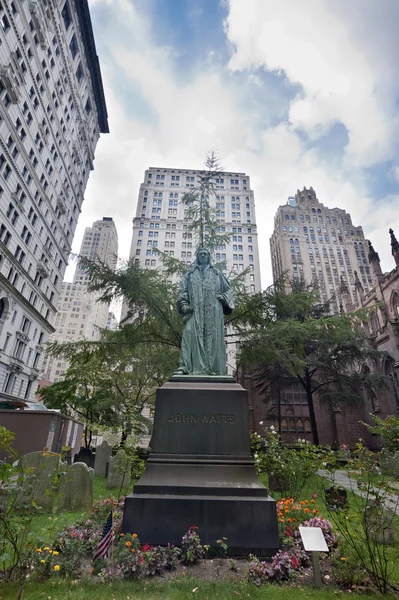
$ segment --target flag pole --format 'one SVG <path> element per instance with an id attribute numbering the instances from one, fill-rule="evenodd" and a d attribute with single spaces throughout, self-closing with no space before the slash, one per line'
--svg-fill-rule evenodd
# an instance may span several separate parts
<path id="1" fill-rule="evenodd" d="M 111 516 L 111 525 L 112 529 L 111 544 L 111 565 L 114 566 L 114 520 L 113 522 L 114 514 L 114 505 L 112 501 Z"/>

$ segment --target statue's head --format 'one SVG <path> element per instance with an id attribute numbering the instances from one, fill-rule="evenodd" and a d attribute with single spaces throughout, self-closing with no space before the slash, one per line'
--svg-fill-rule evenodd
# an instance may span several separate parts
<path id="1" fill-rule="evenodd" d="M 199 247 L 197 251 L 197 264 L 201 266 L 208 265 L 211 263 L 211 255 L 208 249 Z"/>

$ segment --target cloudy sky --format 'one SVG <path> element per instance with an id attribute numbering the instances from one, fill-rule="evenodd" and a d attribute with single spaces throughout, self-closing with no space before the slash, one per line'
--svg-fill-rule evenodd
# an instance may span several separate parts
<path id="1" fill-rule="evenodd" d="M 85 227 L 103 216 L 113 216 L 118 229 L 120 258 L 128 257 L 137 197 L 144 170 L 150 166 L 200 169 L 208 149 L 217 148 L 225 169 L 248 173 L 255 193 L 263 287 L 271 283 L 269 241 L 276 209 L 300 188 L 313 186 L 321 203 L 349 210 L 355 225 L 362 225 L 381 257 L 383 271 L 393 269 L 388 230 L 390 226 L 399 233 L 399 35 L 399 0 L 230 0 L 89 0 L 109 115 L 110 134 L 102 136 L 96 150 L 95 171 L 91 174 L 73 248 L 78 251 Z"/>

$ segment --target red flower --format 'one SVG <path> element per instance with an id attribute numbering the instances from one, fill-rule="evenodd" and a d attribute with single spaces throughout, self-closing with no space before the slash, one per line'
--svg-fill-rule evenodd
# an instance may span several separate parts
<path id="1" fill-rule="evenodd" d="M 292 565 L 293 569 L 298 569 L 299 565 L 299 562 L 296 556 L 293 556 L 292 559 Z"/>
<path id="2" fill-rule="evenodd" d="M 288 537 L 290 537 L 292 535 L 292 531 L 290 527 L 287 526 L 285 531 L 285 535 Z"/>
<path id="3" fill-rule="evenodd" d="M 149 550 L 150 550 L 150 546 L 149 544 L 145 544 L 142 548 L 142 551 L 145 552 Z"/>
<path id="4" fill-rule="evenodd" d="M 198 530 L 199 528 L 198 526 L 194 525 L 189 528 L 191 530 Z"/>

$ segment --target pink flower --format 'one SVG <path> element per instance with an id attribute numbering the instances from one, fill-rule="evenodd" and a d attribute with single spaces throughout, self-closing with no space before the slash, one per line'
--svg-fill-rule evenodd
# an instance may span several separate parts
<path id="1" fill-rule="evenodd" d="M 315 493 L 313 494 L 312 495 L 312 499 L 316 499 L 317 498 L 317 494 Z"/>

